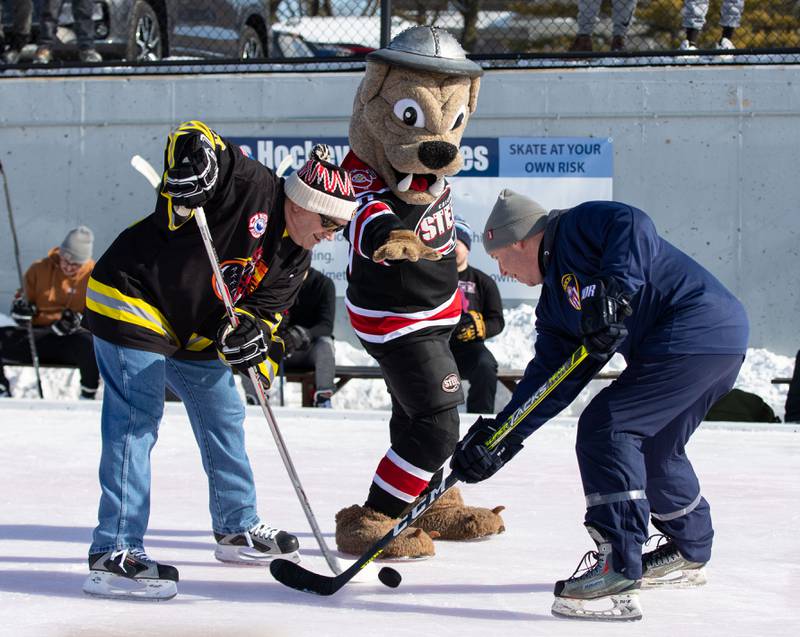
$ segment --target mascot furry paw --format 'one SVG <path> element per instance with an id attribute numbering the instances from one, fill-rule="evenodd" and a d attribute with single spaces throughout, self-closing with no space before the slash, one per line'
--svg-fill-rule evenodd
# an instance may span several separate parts
<path id="1" fill-rule="evenodd" d="M 405 30 L 386 47 L 368 54 L 366 72 L 355 97 L 349 135 L 351 152 L 342 164 L 350 173 L 360 206 L 345 232 L 350 248 L 346 305 L 351 323 L 366 351 L 377 360 L 392 396 L 391 447 L 379 463 L 364 507 L 345 509 L 371 513 L 354 523 L 338 520 L 336 539 L 341 551 L 357 551 L 386 527 L 362 523 L 380 513 L 381 523 L 401 517 L 410 504 L 440 480 L 440 468 L 452 453 L 459 436 L 458 405 L 464 401 L 457 366 L 449 347 L 450 334 L 461 318 L 461 308 L 455 252 L 455 227 L 449 177 L 463 166 L 459 148 L 464 130 L 476 106 L 482 71 L 448 32 L 427 25 Z M 423 519 L 426 529 L 407 539 L 401 554 L 432 554 L 429 542 L 443 531 L 451 539 L 471 539 L 498 533 L 504 526 L 498 510 L 470 508 L 453 495 Z"/>

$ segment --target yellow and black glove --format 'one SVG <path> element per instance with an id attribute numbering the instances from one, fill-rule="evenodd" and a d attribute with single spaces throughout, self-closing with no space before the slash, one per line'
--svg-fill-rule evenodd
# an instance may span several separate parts
<path id="1" fill-rule="evenodd" d="M 481 313 L 475 310 L 471 310 L 467 313 L 463 314 L 459 323 L 456 328 L 455 334 L 455 338 L 462 342 L 468 342 L 476 340 L 484 340 L 486 336 L 485 322 Z"/>
<path id="2" fill-rule="evenodd" d="M 234 329 L 226 316 L 220 325 L 215 342 L 220 357 L 226 364 L 248 376 L 250 368 L 256 369 L 264 388 L 268 390 L 275 377 L 283 352 L 283 343 L 280 338 L 272 339 L 273 330 L 270 325 L 243 309 L 235 308 L 236 315 L 240 322 Z"/>

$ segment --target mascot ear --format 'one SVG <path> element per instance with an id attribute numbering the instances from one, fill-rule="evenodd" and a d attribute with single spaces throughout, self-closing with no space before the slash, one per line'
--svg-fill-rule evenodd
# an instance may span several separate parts
<path id="1" fill-rule="evenodd" d="M 390 68 L 387 64 L 371 61 L 367 61 L 365 76 L 362 81 L 358 95 L 362 104 L 365 104 L 378 95 Z"/>
<path id="2" fill-rule="evenodd" d="M 480 77 L 476 77 L 471 79 L 469 99 L 468 107 L 469 106 L 470 113 L 472 113 L 476 110 L 478 96 L 480 85 Z"/>

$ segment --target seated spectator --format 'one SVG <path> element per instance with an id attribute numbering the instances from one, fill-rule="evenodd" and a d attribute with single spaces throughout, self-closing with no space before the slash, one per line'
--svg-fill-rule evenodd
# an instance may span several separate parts
<path id="1" fill-rule="evenodd" d="M 578 33 L 569 50 L 575 52 L 591 52 L 593 48 L 592 35 L 596 25 L 599 12 L 603 0 L 578 0 L 578 14 L 577 19 Z M 612 32 L 611 51 L 626 51 L 626 36 L 637 5 L 637 0 L 612 0 Z"/>
<path id="2" fill-rule="evenodd" d="M 283 367 L 286 372 L 315 370 L 315 389 L 313 397 L 313 407 L 330 408 L 334 387 L 335 363 L 333 333 L 336 299 L 333 281 L 317 270 L 309 268 L 305 275 L 300 291 L 292 307 L 285 313 L 277 332 L 283 338 L 285 345 Z M 249 378 L 242 378 L 248 404 L 256 404 L 255 391 Z"/>
<path id="3" fill-rule="evenodd" d="M 34 262 L 25 274 L 24 291 L 19 291 L 12 304 L 11 315 L 20 327 L 5 329 L 0 340 L 0 360 L 4 358 L 31 364 L 31 353 L 27 330 L 28 324 L 32 322 L 36 349 L 41 363 L 74 365 L 80 369 L 81 399 L 93 399 L 98 389 L 99 374 L 94 354 L 91 334 L 80 325 L 85 308 L 87 283 L 95 263 L 92 259 L 93 235 L 89 228 L 81 226 L 70 231 L 60 246 L 52 249 L 47 258 Z M 0 366 L 0 396 L 11 396 L 10 388 Z"/>
<path id="4" fill-rule="evenodd" d="M 790 382 L 787 398 L 785 405 L 785 415 L 784 422 L 800 423 L 800 351 L 798 351 L 796 358 L 794 370 L 792 378 Z"/>
<path id="5" fill-rule="evenodd" d="M 12 0 L 8 4 L 11 8 L 11 30 L 5 34 L 2 16 L 4 2 L 0 1 L 0 53 L 5 64 L 15 64 L 19 62 L 21 50 L 31 39 L 32 14 L 33 4 L 32 0 Z"/>
<path id="6" fill-rule="evenodd" d="M 686 31 L 686 38 L 680 45 L 681 50 L 697 50 L 697 37 L 705 24 L 710 0 L 685 0 L 682 14 L 684 27 Z M 734 31 L 740 24 L 744 6 L 744 0 L 722 0 L 720 18 L 721 36 L 714 47 L 722 50 L 735 48 L 732 39 Z"/>
<path id="7" fill-rule="evenodd" d="M 496 284 L 491 277 L 468 264 L 469 252 L 471 248 L 472 230 L 465 220 L 456 215 L 456 258 L 459 280 L 459 289 L 462 301 L 462 316 L 451 337 L 450 346 L 462 378 L 470 383 L 466 406 L 468 413 L 494 414 L 498 364 L 483 341 L 500 333 L 504 327 L 501 298 Z"/>
<path id="8" fill-rule="evenodd" d="M 103 60 L 101 54 L 96 50 L 95 45 L 94 23 L 92 19 L 93 8 L 95 4 L 93 0 L 72 0 L 72 11 L 74 19 L 74 29 L 78 45 L 78 54 L 80 62 L 97 63 Z M 58 28 L 58 22 L 63 0 L 43 0 L 41 11 L 39 40 L 34 60 L 36 64 L 48 64 L 52 61 Z"/>

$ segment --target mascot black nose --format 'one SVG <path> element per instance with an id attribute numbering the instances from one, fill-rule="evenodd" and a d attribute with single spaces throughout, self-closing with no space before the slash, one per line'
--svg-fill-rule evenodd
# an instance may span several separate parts
<path id="1" fill-rule="evenodd" d="M 418 153 L 419 160 L 427 167 L 431 169 L 439 169 L 452 162 L 458 152 L 458 148 L 450 143 L 439 141 L 425 142 L 420 145 Z"/>

